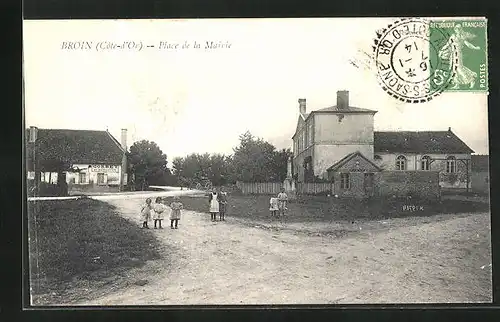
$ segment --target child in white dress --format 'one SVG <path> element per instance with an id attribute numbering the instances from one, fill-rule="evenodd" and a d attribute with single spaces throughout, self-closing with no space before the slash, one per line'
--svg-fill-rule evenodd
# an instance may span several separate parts
<path id="1" fill-rule="evenodd" d="M 178 229 L 178 223 L 181 217 L 181 210 L 183 209 L 183 205 L 180 201 L 180 198 L 177 196 L 175 196 L 172 203 L 170 204 L 171 212 L 170 216 L 171 224 L 171 229 Z"/>
<path id="2" fill-rule="evenodd" d="M 153 215 L 154 225 L 155 230 L 157 227 L 157 223 L 159 224 L 158 228 L 162 230 L 162 221 L 164 217 L 164 212 L 165 212 L 167 208 L 163 201 L 161 197 L 157 197 L 155 201 L 155 203 L 153 207 L 154 213 Z"/>
<path id="3" fill-rule="evenodd" d="M 218 200 L 219 198 L 216 190 L 214 189 L 212 193 L 209 196 L 209 211 L 211 214 L 211 221 L 216 221 L 216 217 L 219 212 L 219 202 Z"/>
<path id="4" fill-rule="evenodd" d="M 151 204 L 152 200 L 149 198 L 147 198 L 145 202 L 146 203 L 141 206 L 141 220 L 143 221 L 143 225 L 142 228 L 147 228 L 149 229 L 148 225 L 148 221 L 151 220 L 151 212 L 152 208 Z"/>
<path id="5" fill-rule="evenodd" d="M 273 197 L 271 198 L 270 199 L 270 209 L 271 217 L 275 217 L 276 216 L 278 211 L 279 211 L 278 202 L 278 198 Z"/>

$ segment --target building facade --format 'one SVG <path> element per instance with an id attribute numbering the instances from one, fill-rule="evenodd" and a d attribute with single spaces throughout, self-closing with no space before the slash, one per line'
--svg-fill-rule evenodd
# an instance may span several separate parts
<path id="1" fill-rule="evenodd" d="M 125 189 L 127 181 L 127 165 L 126 161 L 127 141 L 127 129 L 122 129 L 121 144 L 107 131 L 74 130 L 60 129 L 40 129 L 32 127 L 29 131 L 36 131 L 35 140 L 26 146 L 31 150 L 27 157 L 28 179 L 37 180 L 51 184 L 66 185 L 68 194 L 83 194 L 97 192 L 117 192 Z"/>
<path id="2" fill-rule="evenodd" d="M 471 188 L 471 155 L 473 152 L 449 127 L 448 131 L 430 131 L 412 132 L 408 131 L 392 132 L 374 132 L 374 151 L 375 149 L 374 161 L 382 170 L 397 171 L 435 171 L 439 172 L 439 183 L 441 188 L 445 189 L 464 189 Z"/>
<path id="3" fill-rule="evenodd" d="M 306 113 L 306 99 L 299 99 L 299 116 L 295 133 L 293 137 L 293 148 L 294 156 L 293 163 L 294 177 L 299 182 L 311 182 L 318 179 L 325 179 L 337 182 L 338 176 L 343 172 L 335 171 L 337 163 L 347 160 L 356 160 L 368 167 L 361 172 L 371 173 L 379 171 L 433 171 L 439 173 L 439 186 L 444 189 L 467 189 L 471 187 L 470 177 L 471 171 L 471 155 L 472 151 L 450 128 L 446 131 L 416 131 L 380 132 L 374 131 L 374 117 L 377 111 L 355 107 L 349 105 L 349 92 L 340 90 L 337 94 L 337 105 Z M 352 175 L 348 176 L 344 174 L 344 178 L 355 178 Z M 355 187 L 347 183 L 346 186 Z"/>
<path id="4" fill-rule="evenodd" d="M 306 99 L 299 99 L 299 117 L 295 134 L 292 138 L 294 143 L 293 149 L 294 155 L 294 172 L 299 182 L 312 181 L 316 176 L 325 180 L 328 176 L 327 169 L 335 163 L 351 153 L 359 151 L 367 158 L 372 159 L 374 151 L 373 141 L 374 117 L 376 111 L 349 106 L 349 92 L 340 90 L 337 94 L 337 105 L 306 113 Z"/>
<path id="5" fill-rule="evenodd" d="M 490 191 L 489 165 L 489 155 L 472 155 L 471 160 L 471 188 L 473 192 L 480 193 L 484 193 L 488 194 Z"/>

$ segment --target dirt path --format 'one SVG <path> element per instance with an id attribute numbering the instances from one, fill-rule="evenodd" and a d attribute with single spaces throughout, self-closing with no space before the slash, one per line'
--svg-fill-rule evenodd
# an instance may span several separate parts
<path id="1" fill-rule="evenodd" d="M 491 279 L 489 227 L 489 214 L 478 214 L 414 225 L 385 229 L 361 231 L 352 237 L 336 238 L 325 236 L 310 236 L 290 230 L 273 230 L 251 227 L 228 217 L 226 222 L 210 223 L 209 215 L 185 211 L 178 230 L 171 230 L 165 222 L 166 229 L 150 231 L 165 245 L 175 245 L 168 262 L 155 261 L 130 277 L 130 286 L 93 300 L 75 304 L 88 305 L 176 305 L 205 304 L 287 304 L 370 303 L 461 302 L 491 302 Z M 137 199 L 108 201 L 118 207 L 124 217 L 137 222 Z M 148 280 L 143 286 L 132 284 L 138 280 Z"/>

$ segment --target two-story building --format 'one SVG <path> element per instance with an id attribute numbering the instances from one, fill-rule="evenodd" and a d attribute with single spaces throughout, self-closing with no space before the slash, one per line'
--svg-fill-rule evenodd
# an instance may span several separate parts
<path id="1" fill-rule="evenodd" d="M 358 151 L 372 161 L 374 152 L 374 116 L 377 111 L 355 107 L 349 105 L 349 92 L 340 90 L 337 94 L 337 105 L 306 113 L 306 99 L 299 99 L 299 116 L 295 133 L 292 138 L 294 143 L 293 150 L 294 154 L 293 165 L 298 182 L 311 181 L 316 177 L 326 178 L 328 168 L 347 155 Z"/>
<path id="2" fill-rule="evenodd" d="M 470 160 L 472 151 L 449 127 L 448 131 L 378 132 L 374 131 L 374 116 L 378 111 L 351 106 L 349 102 L 349 93 L 345 91 L 337 91 L 337 105 L 307 112 L 306 99 L 299 99 L 299 116 L 295 133 L 293 137 L 293 164 L 294 176 L 298 182 L 311 182 L 318 178 L 333 180 L 338 177 L 342 187 L 352 187 L 350 180 L 364 172 L 366 180 L 371 180 L 371 173 L 379 171 L 439 171 L 439 179 L 441 188 L 470 188 Z M 353 175 L 337 172 L 346 167 L 357 173 Z M 359 164 L 367 166 L 359 168 Z"/>

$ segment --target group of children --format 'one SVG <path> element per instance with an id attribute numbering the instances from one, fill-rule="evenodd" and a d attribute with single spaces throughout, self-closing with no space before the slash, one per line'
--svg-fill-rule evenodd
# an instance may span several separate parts
<path id="1" fill-rule="evenodd" d="M 280 193 L 279 193 L 277 197 L 274 197 L 270 198 L 270 209 L 271 217 L 277 217 L 277 215 L 284 216 L 287 209 L 288 196 L 287 195 L 284 188 L 282 188 Z"/>
<path id="2" fill-rule="evenodd" d="M 219 221 L 225 221 L 225 215 L 227 207 L 227 194 L 222 188 L 219 192 L 215 189 L 208 195 L 209 199 L 209 211 L 211 215 L 211 221 L 217 221 L 217 213 L 219 216 Z"/>
<path id="3" fill-rule="evenodd" d="M 141 210 L 141 220 L 144 222 L 142 228 L 149 228 L 148 223 L 152 219 L 154 222 L 154 228 L 162 229 L 162 220 L 164 219 L 164 215 L 170 207 L 170 215 L 171 229 L 178 229 L 178 224 L 181 217 L 181 210 L 184 208 L 178 196 L 174 196 L 173 201 L 170 205 L 167 206 L 165 200 L 160 197 L 157 197 L 153 205 L 151 198 L 147 198 L 145 204 L 142 205 Z M 209 199 L 209 211 L 211 215 L 211 221 L 217 221 L 217 213 L 219 216 L 219 220 L 225 221 L 225 216 L 227 205 L 227 194 L 222 189 L 219 192 L 215 189 L 208 195 Z M 271 217 L 284 216 L 287 209 L 288 196 L 285 192 L 285 188 L 281 190 L 277 197 L 270 198 L 270 209 Z"/>
<path id="4" fill-rule="evenodd" d="M 153 205 L 151 198 L 147 198 L 145 204 L 141 208 L 141 218 L 143 222 L 142 228 L 149 228 L 148 223 L 152 218 L 154 222 L 154 228 L 162 229 L 162 221 L 166 212 L 167 212 L 170 207 L 170 215 L 171 229 L 178 229 L 178 223 L 181 217 L 181 210 L 183 209 L 183 205 L 180 201 L 180 197 L 175 196 L 172 203 L 168 207 L 165 203 L 165 200 L 160 197 L 157 197 Z"/>

